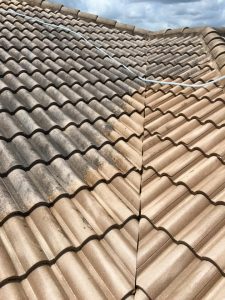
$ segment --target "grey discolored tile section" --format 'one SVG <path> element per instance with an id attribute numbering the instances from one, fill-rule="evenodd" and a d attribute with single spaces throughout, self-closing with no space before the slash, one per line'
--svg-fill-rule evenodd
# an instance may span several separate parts
<path id="1" fill-rule="evenodd" d="M 0 48 L 0 70 L 2 79 L 0 83 L 0 198 L 1 214 L 0 241 L 1 253 L 0 298 L 39 299 L 47 297 L 58 299 L 83 299 L 92 297 L 100 299 L 119 299 L 134 293 L 136 252 L 138 233 L 138 223 L 141 159 L 141 149 L 143 132 L 144 86 L 136 76 L 132 76 L 120 66 L 115 65 L 108 59 L 80 39 L 60 30 L 51 29 L 34 22 L 25 21 L 21 18 L 6 13 L 9 8 L 48 20 L 70 26 L 92 38 L 113 54 L 119 53 L 121 60 L 143 75 L 145 67 L 143 60 L 146 51 L 139 43 L 146 43 L 141 36 L 128 36 L 115 29 L 111 30 L 95 24 L 67 17 L 61 14 L 53 14 L 37 7 L 32 8 L 25 3 L 16 2 L 12 4 L 1 4 L 5 11 L 0 17 Z"/>

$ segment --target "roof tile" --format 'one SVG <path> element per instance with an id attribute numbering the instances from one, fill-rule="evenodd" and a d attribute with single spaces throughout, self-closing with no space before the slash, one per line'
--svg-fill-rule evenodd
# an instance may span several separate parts
<path id="1" fill-rule="evenodd" d="M 70 8 L 63 6 L 60 11 L 62 14 L 69 15 L 77 17 L 80 10 L 72 8 Z"/>
<path id="2" fill-rule="evenodd" d="M 90 13 L 88 13 L 79 11 L 78 13 L 78 17 L 82 19 L 88 19 L 86 20 L 96 21 L 97 17 L 98 16 Z"/>
<path id="3" fill-rule="evenodd" d="M 122 23 L 118 22 L 116 22 L 115 27 L 116 28 L 120 30 L 125 30 L 134 31 L 135 26 Z"/>
<path id="4" fill-rule="evenodd" d="M 114 20 L 109 19 L 98 16 L 97 17 L 96 22 L 102 24 L 109 26 L 114 26 L 116 25 L 116 21 Z"/>
<path id="5" fill-rule="evenodd" d="M 41 2 L 41 7 L 44 8 L 51 9 L 49 10 L 56 11 L 60 11 L 60 10 L 62 7 L 62 5 L 55 3 L 44 0 L 44 1 Z"/>

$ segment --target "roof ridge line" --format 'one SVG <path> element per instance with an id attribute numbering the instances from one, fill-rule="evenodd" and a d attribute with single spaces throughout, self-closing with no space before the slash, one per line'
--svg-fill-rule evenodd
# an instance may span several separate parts
<path id="1" fill-rule="evenodd" d="M 122 23 L 116 20 L 110 19 L 96 15 L 94 14 L 81 11 L 79 9 L 66 7 L 62 4 L 52 2 L 45 0 L 22 0 L 22 2 L 24 2 L 31 6 L 35 6 L 39 7 L 43 9 L 48 9 L 52 11 L 57 13 L 61 13 L 65 15 L 69 15 L 91 22 L 91 21 L 101 25 L 101 24 L 111 28 L 114 28 L 122 31 L 126 31 L 132 34 L 135 34 L 143 36 L 148 36 L 151 31 L 146 29 L 137 27 L 138 26 Z M 9 2 L 13 2 L 13 0 L 8 0 Z M 18 1 L 20 0 L 15 0 Z"/>
<path id="2" fill-rule="evenodd" d="M 69 15 L 91 22 L 95 22 L 96 24 L 103 25 L 107 27 L 129 32 L 131 34 L 135 35 L 135 34 L 147 37 L 158 37 L 169 36 L 179 34 L 192 34 L 190 33 L 198 34 L 202 34 L 208 27 L 202 26 L 204 27 L 185 27 L 172 29 L 168 28 L 163 30 L 153 31 L 135 26 L 130 24 L 120 22 L 116 20 L 103 17 L 90 13 L 81 11 L 75 8 L 70 8 L 61 4 L 53 2 L 46 0 L 22 0 L 24 2 L 31 6 L 35 6 L 39 7 L 43 9 L 48 9 L 52 11 L 57 13 L 61 13 L 65 15 Z M 15 2 L 21 1 L 19 0 L 4 0 L 10 2 Z M 221 29 L 225 33 L 225 28 Z"/>
<path id="3" fill-rule="evenodd" d="M 176 85 L 186 87 L 193 87 L 191 86 L 198 88 L 203 87 L 206 85 L 214 83 L 218 81 L 224 80 L 225 82 L 225 75 L 220 77 L 204 83 L 202 84 L 191 84 L 177 83 L 172 81 L 170 82 L 164 82 L 152 79 L 146 79 L 143 77 L 139 76 L 137 77 L 143 81 L 151 83 L 157 83 L 173 85 L 178 86 Z M 204 36 L 204 32 L 208 29 L 204 27 L 199 27 L 201 28 L 197 28 L 189 29 L 189 28 L 169 30 L 169 34 L 173 33 L 172 34 L 180 32 L 188 31 L 188 33 L 193 32 L 200 32 L 202 36 Z M 100 50 L 101 51 L 106 54 L 109 58 L 117 62 L 119 62 L 118 61 L 106 52 L 102 50 L 98 47 L 94 45 L 96 49 Z M 59 12 L 63 9 L 63 6 L 58 4 L 53 4 L 54 6 L 59 7 L 59 9 L 54 11 Z M 136 75 L 138 75 L 126 66 L 127 65 L 122 64 L 122 66 L 126 69 L 127 69 L 132 73 Z M 28 1 L 36 1 L 40 1 L 41 4 L 46 2 L 46 0 L 25 0 Z M 17 13 L 19 15 L 32 19 L 32 17 L 29 17 L 23 14 Z M 152 36 L 158 35 L 157 31 L 156 33 L 152 32 Z M 168 33 L 168 29 L 167 29 L 164 34 L 167 35 Z M 209 27 L 210 31 L 212 30 L 214 31 L 215 29 Z M 83 39 L 88 43 L 87 39 L 83 37 Z M 51 25 L 55 27 L 61 27 L 56 25 Z M 147 41 L 147 36 L 145 36 L 145 40 Z M 15 2 L 19 1 L 13 0 L 11 1 Z M 149 32 L 148 37 L 150 37 L 151 36 Z M 223 48 L 222 53 L 224 53 L 225 52 Z M 224 66 L 224 62 L 221 62 L 223 65 Z M 41 23 L 46 23 L 42 21 L 41 21 Z M 220 35 L 219 38 L 221 39 Z M 48 0 L 47 3 L 49 3 Z"/>
<path id="4" fill-rule="evenodd" d="M 130 24 L 122 23 L 116 20 L 103 17 L 90 13 L 81 11 L 75 8 L 70 8 L 62 4 L 56 3 L 46 0 L 21 0 L 31 6 L 37 6 L 44 9 L 48 9 L 65 15 L 69 15 L 91 22 L 91 21 L 101 25 L 101 24 L 111 28 L 114 28 L 122 31 L 126 31 L 132 34 L 136 34 L 144 36 L 157 36 L 157 37 L 161 36 L 177 34 L 181 33 L 185 34 L 196 33 L 202 33 L 206 27 L 197 27 L 191 28 L 187 27 L 172 29 L 168 28 L 163 30 L 157 31 L 153 31 L 135 26 Z M 12 1 L 14 0 L 7 0 Z M 18 1 L 20 0 L 15 0 Z"/>
<path id="5" fill-rule="evenodd" d="M 181 34 L 187 34 L 196 33 L 194 34 L 202 33 L 206 27 L 191 27 L 193 28 L 187 27 L 183 27 L 181 28 L 176 28 L 172 29 L 168 28 L 163 30 L 155 31 L 150 31 L 148 34 L 148 36 L 155 36 L 160 37 L 172 35 Z"/>
<path id="6" fill-rule="evenodd" d="M 221 37 L 220 33 L 225 33 L 224 29 L 209 27 L 205 27 L 202 33 L 204 41 L 206 44 L 213 58 L 217 65 L 219 70 L 222 75 L 225 75 L 225 40 Z"/>

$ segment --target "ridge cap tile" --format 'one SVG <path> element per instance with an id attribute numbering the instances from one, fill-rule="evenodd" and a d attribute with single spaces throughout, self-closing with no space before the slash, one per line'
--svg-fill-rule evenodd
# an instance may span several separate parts
<path id="1" fill-rule="evenodd" d="M 71 8 L 63 6 L 60 11 L 62 13 L 66 15 L 76 16 L 77 17 L 79 12 L 81 11 L 78 9 Z"/>
<path id="2" fill-rule="evenodd" d="M 211 33 L 217 32 L 216 31 L 216 29 L 212 27 L 205 27 L 203 31 L 203 35 L 204 37 Z"/>
<path id="3" fill-rule="evenodd" d="M 206 27 L 203 32 L 203 38 L 205 42 L 208 47 L 210 52 L 216 63 L 222 75 L 223 74 L 224 76 L 225 72 L 225 42 L 216 29 L 211 27 Z"/>
<path id="4" fill-rule="evenodd" d="M 96 21 L 96 20 L 98 16 L 94 14 L 80 11 L 78 13 L 78 17 L 83 19 L 87 19 L 92 21 Z"/>
<path id="5" fill-rule="evenodd" d="M 41 7 L 44 8 L 46 8 L 50 10 L 55 11 L 55 12 L 60 11 L 63 6 L 62 4 L 54 3 L 55 2 L 50 2 L 46 0 L 43 0 L 41 3 Z"/>
<path id="6" fill-rule="evenodd" d="M 112 19 L 107 18 L 99 16 L 97 16 L 96 22 L 101 24 L 105 24 L 111 26 L 115 26 L 115 25 L 117 21 Z"/>
<path id="7" fill-rule="evenodd" d="M 140 35 L 144 35 L 152 31 L 145 29 L 141 29 L 137 28 L 136 32 L 135 29 L 136 25 L 127 24 L 123 23 L 113 20 L 109 19 L 90 13 L 81 11 L 78 9 L 66 7 L 62 4 L 60 4 L 52 2 L 45 0 L 22 0 L 25 2 L 29 5 L 36 6 L 38 6 L 44 9 L 50 9 L 50 10 L 63 13 L 67 15 L 71 15 L 82 19 L 96 22 L 96 23 L 108 26 L 112 26 L 119 30 L 123 30 L 129 32 Z"/>

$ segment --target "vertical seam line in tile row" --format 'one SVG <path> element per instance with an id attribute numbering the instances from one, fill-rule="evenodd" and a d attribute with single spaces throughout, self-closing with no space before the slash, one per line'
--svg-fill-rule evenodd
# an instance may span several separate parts
<path id="1" fill-rule="evenodd" d="M 201 256 L 187 243 L 181 240 L 176 240 L 165 228 L 160 226 L 156 226 L 149 218 L 144 215 L 132 215 L 120 225 L 116 224 L 113 225 L 109 228 L 101 235 L 94 235 L 86 239 L 81 245 L 77 247 L 71 246 L 66 248 L 57 255 L 54 259 L 41 261 L 35 264 L 30 268 L 22 275 L 16 275 L 5 279 L 0 282 L 0 289 L 4 286 L 13 282 L 19 282 L 27 278 L 30 273 L 42 266 L 50 266 L 56 263 L 60 257 L 69 252 L 77 252 L 81 250 L 89 242 L 95 240 L 101 241 L 107 234 L 113 230 L 118 229 L 122 229 L 128 222 L 132 220 L 136 220 L 139 222 L 144 219 L 148 221 L 156 231 L 163 231 L 177 246 L 182 245 L 188 248 L 192 252 L 195 257 L 201 261 L 206 261 L 211 264 L 215 266 L 220 273 L 222 277 L 225 277 L 225 273 L 217 263 L 213 260 L 206 256 Z M 125 299 L 132 294 L 134 296 L 139 287 L 136 284 L 136 273 L 135 278 L 135 288 L 128 292 L 122 299 Z"/>
<path id="2" fill-rule="evenodd" d="M 137 280 L 138 272 L 137 274 L 138 256 L 139 247 L 140 237 L 140 225 L 142 209 L 141 208 L 141 204 L 142 186 L 143 177 L 144 165 L 144 141 L 145 123 L 146 112 L 147 106 L 146 101 L 147 97 L 145 92 L 144 94 L 143 93 L 144 97 L 143 120 L 143 132 L 141 137 L 142 141 L 142 150 L 141 148 L 142 162 L 140 176 L 140 181 L 139 198 L 140 202 L 139 203 L 139 211 L 137 219 L 138 221 L 138 231 L 137 242 L 136 261 L 135 279 L 134 284 L 135 284 L 134 289 L 134 298 L 137 291 Z M 147 52 L 146 54 L 146 67 L 147 65 Z M 147 87 L 147 86 L 146 82 L 145 85 L 145 91 Z M 145 42 L 146 42 L 147 45 L 147 39 Z"/>

